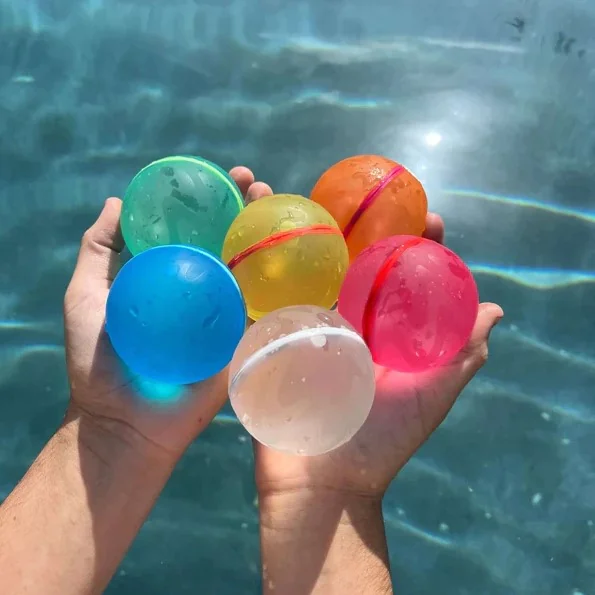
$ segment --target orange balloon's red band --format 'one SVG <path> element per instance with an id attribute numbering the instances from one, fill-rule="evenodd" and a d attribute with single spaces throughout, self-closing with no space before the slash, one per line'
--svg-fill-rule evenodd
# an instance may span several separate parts
<path id="1" fill-rule="evenodd" d="M 259 250 L 275 246 L 283 242 L 306 235 L 341 235 L 342 233 L 339 228 L 329 225 L 313 225 L 275 233 L 249 246 L 237 254 L 228 262 L 227 266 L 231 270 L 248 257 Z"/>
<path id="2" fill-rule="evenodd" d="M 372 188 L 364 198 L 358 207 L 343 231 L 343 234 L 346 240 L 349 235 L 358 221 L 364 213 L 373 203 L 387 186 L 398 176 L 406 170 L 402 165 L 398 165 L 388 172 L 388 173 L 377 185 Z"/>
<path id="3" fill-rule="evenodd" d="M 368 347 L 371 336 L 372 328 L 376 315 L 377 304 L 380 291 L 393 267 L 397 264 L 399 259 L 406 250 L 419 244 L 423 241 L 422 238 L 412 238 L 402 244 L 391 253 L 386 259 L 378 271 L 371 288 L 365 305 L 362 317 L 362 335 Z"/>

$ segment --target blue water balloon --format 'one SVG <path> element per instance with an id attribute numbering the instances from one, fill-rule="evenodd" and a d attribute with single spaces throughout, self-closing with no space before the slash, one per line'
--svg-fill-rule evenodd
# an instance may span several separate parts
<path id="1" fill-rule="evenodd" d="M 137 255 L 123 266 L 113 283 L 108 297 L 106 311 L 106 329 L 116 353 L 133 373 L 158 382 L 174 384 L 188 384 L 206 379 L 221 371 L 229 363 L 245 329 L 246 313 L 241 291 L 229 270 L 220 260 L 208 252 L 191 246 L 170 245 L 152 248 Z"/>

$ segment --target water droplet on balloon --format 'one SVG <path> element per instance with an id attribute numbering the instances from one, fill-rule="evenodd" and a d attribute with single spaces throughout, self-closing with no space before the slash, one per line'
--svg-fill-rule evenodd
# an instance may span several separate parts
<path id="1" fill-rule="evenodd" d="M 314 336 L 310 339 L 312 344 L 316 347 L 320 348 L 324 347 L 327 343 L 327 339 L 325 335 L 317 335 L 319 336 Z"/>
<path id="2" fill-rule="evenodd" d="M 317 318 L 323 322 L 329 325 L 331 325 L 334 323 L 333 322 L 332 318 L 328 315 L 324 313 L 319 313 L 318 315 L 317 313 Z"/>
<path id="3" fill-rule="evenodd" d="M 220 316 L 220 314 L 219 310 L 216 310 L 207 317 L 205 317 L 202 324 L 203 328 L 213 328 Z"/>

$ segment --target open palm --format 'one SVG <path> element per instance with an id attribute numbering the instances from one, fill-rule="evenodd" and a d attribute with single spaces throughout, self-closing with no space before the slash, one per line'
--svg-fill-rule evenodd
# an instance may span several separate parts
<path id="1" fill-rule="evenodd" d="M 278 452 L 255 442 L 257 482 L 262 493 L 320 487 L 359 493 L 382 494 L 396 474 L 443 420 L 464 387 L 487 359 L 487 340 L 490 330 L 502 314 L 500 308 L 493 304 L 482 304 L 472 338 L 467 346 L 456 359 L 445 366 L 428 372 L 412 374 L 403 374 L 377 366 L 375 399 L 370 415 L 358 433 L 345 445 L 327 454 L 315 457 L 300 457 Z"/>
<path id="2" fill-rule="evenodd" d="M 106 201 L 103 211 L 93 226 L 84 234 L 77 265 L 66 295 L 64 305 L 66 352 L 69 377 L 71 382 L 70 415 L 83 415 L 109 429 L 115 426 L 128 428 L 135 438 L 145 440 L 177 457 L 212 419 L 227 399 L 227 370 L 205 381 L 187 388 L 175 403 L 159 406 L 139 397 L 132 380 L 124 371 L 112 348 L 105 330 L 105 307 L 111 284 L 120 267 L 120 253 L 124 247 L 119 224 L 122 202 L 117 198 L 111 198 Z M 272 192 L 266 184 L 254 183 L 254 175 L 245 168 L 236 168 L 230 172 L 247 200 Z"/>
<path id="3" fill-rule="evenodd" d="M 256 479 L 261 494 L 319 488 L 373 495 L 382 494 L 396 474 L 443 420 L 462 390 L 486 361 L 489 332 L 504 314 L 496 304 L 485 303 L 480 306 L 475 326 L 469 342 L 456 358 L 444 366 L 422 373 L 402 374 L 376 365 L 376 391 L 374 403 L 368 419 L 358 433 L 345 445 L 324 455 L 313 457 L 294 456 L 276 451 L 255 442 L 256 468 Z M 444 240 L 444 226 L 440 217 L 431 213 L 427 217 L 425 237 L 440 242 Z"/>

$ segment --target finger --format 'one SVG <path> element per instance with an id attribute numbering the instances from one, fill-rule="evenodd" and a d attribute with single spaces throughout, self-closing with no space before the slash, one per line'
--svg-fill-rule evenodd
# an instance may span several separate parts
<path id="1" fill-rule="evenodd" d="M 487 360 L 488 354 L 488 342 L 491 331 L 499 322 L 502 318 L 504 314 L 502 309 L 499 305 L 491 303 L 481 303 L 479 309 L 477 319 L 471 336 L 467 344 L 461 353 L 459 357 L 463 358 L 465 362 L 466 373 L 472 375 L 476 373 Z"/>
<path id="2" fill-rule="evenodd" d="M 444 366 L 428 373 L 427 382 L 431 384 L 437 384 L 443 388 L 439 392 L 442 397 L 443 403 L 442 407 L 437 407 L 437 411 L 446 412 L 452 405 L 459 394 L 486 362 L 488 355 L 488 342 L 491 331 L 496 326 L 503 316 L 503 312 L 499 305 L 491 303 L 484 303 L 480 305 L 472 335 L 467 344 L 453 360 Z"/>
<path id="3" fill-rule="evenodd" d="M 273 195 L 273 191 L 269 185 L 265 183 L 261 182 L 256 182 L 250 186 L 246 195 L 246 201 L 248 204 L 266 196 L 270 196 Z"/>
<path id="4" fill-rule="evenodd" d="M 243 195 L 245 198 L 249 188 L 254 183 L 255 179 L 254 175 L 251 170 L 246 167 L 242 166 L 238 166 L 233 168 L 229 173 L 232 178 L 235 182 Z"/>
<path id="5" fill-rule="evenodd" d="M 429 212 L 426 217 L 426 228 L 422 237 L 432 240 L 441 244 L 444 242 L 444 238 L 445 228 L 443 220 L 441 216 L 435 213 Z"/>
<path id="6" fill-rule="evenodd" d="M 120 215 L 123 202 L 117 198 L 108 198 L 103 209 L 96 222 L 84 233 L 76 266 L 71 284 L 94 289 L 100 286 L 108 288 L 117 272 L 119 261 L 119 254 L 125 247 L 120 228 Z"/>

